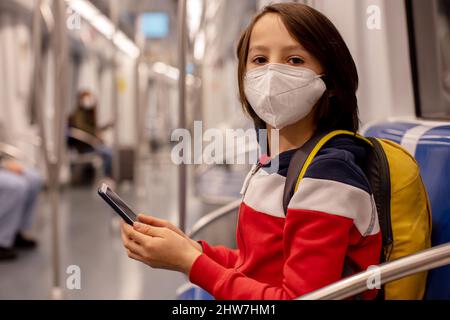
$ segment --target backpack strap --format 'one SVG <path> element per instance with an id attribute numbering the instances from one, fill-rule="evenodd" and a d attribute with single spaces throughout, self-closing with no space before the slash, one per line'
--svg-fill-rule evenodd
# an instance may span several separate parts
<path id="1" fill-rule="evenodd" d="M 392 248 L 393 240 L 393 235 L 391 223 L 391 184 L 389 164 L 388 160 L 381 143 L 378 139 L 371 137 L 369 139 L 373 146 L 372 151 L 369 157 L 365 172 L 370 184 L 377 209 L 379 224 L 381 229 L 383 250 L 382 253 L 382 258 L 383 262 L 389 259 Z"/>
<path id="2" fill-rule="evenodd" d="M 318 143 L 325 135 L 324 133 L 320 134 L 316 134 L 294 153 L 289 164 L 284 187 L 283 198 L 283 204 L 284 214 L 287 215 L 287 208 L 290 201 L 295 191 L 298 178 L 302 170 L 306 163 L 309 156 Z"/>

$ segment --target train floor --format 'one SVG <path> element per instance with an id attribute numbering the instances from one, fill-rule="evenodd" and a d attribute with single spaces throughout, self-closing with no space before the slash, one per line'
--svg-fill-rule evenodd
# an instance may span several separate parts
<path id="1" fill-rule="evenodd" d="M 149 267 L 128 258 L 122 245 L 119 232 L 120 219 L 115 217 L 107 206 L 96 194 L 96 188 L 94 186 L 79 188 L 66 188 L 62 191 L 60 209 L 61 286 L 63 290 L 63 298 L 70 299 L 173 299 L 177 288 L 186 282 L 186 277 L 181 274 L 164 270 L 153 270 Z M 19 252 L 18 260 L 0 263 L 0 299 L 49 299 L 52 286 L 51 214 L 48 196 L 44 191 L 40 196 L 36 219 L 31 233 L 39 240 L 39 247 L 33 251 Z M 117 192 L 137 210 L 177 222 L 177 198 L 176 193 L 177 171 L 174 165 L 156 161 L 144 163 L 137 185 L 123 185 Z M 188 216 L 187 227 L 192 226 L 201 216 L 215 208 L 202 203 L 188 193 Z M 81 289 L 67 289 L 66 282 L 70 275 L 67 268 L 73 265 L 80 267 Z"/>

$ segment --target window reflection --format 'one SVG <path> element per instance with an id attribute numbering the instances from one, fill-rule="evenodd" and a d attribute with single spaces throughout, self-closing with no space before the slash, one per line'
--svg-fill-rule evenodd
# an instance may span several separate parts
<path id="1" fill-rule="evenodd" d="M 450 96 L 450 0 L 438 0 L 438 16 L 439 16 L 437 25 L 438 27 L 438 33 L 440 47 L 440 51 L 442 67 L 442 79 L 441 79 L 446 96 Z M 447 112 L 450 113 L 450 105 Z"/>

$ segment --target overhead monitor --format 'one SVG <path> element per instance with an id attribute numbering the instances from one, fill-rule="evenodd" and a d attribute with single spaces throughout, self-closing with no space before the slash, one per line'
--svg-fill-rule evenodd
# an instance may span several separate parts
<path id="1" fill-rule="evenodd" d="M 167 37 L 169 33 L 169 17 L 167 13 L 163 12 L 148 12 L 141 15 L 139 21 L 140 19 L 140 30 L 143 35 L 147 38 L 152 39 L 161 39 Z"/>

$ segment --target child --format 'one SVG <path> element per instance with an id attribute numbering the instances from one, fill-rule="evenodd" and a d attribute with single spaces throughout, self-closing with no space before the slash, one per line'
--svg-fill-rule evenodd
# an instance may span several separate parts
<path id="1" fill-rule="evenodd" d="M 265 164 L 252 176 L 244 194 L 240 208 L 237 232 L 238 250 L 233 250 L 220 246 L 214 247 L 203 241 L 196 242 L 187 238 L 181 231 L 166 221 L 144 216 L 132 227 L 123 224 L 123 241 L 130 257 L 156 268 L 165 268 L 186 273 L 192 282 L 205 289 L 217 299 L 293 299 L 325 286 L 380 262 L 381 238 L 376 209 L 368 181 L 361 168 L 366 158 L 366 149 L 352 137 L 337 137 L 325 145 L 310 165 L 291 200 L 285 217 L 282 205 L 282 197 L 286 174 L 292 154 L 316 133 L 340 129 L 356 132 L 359 125 L 356 92 L 358 84 L 357 70 L 348 48 L 337 30 L 325 16 L 308 6 L 294 3 L 281 3 L 268 6 L 255 17 L 243 34 L 238 45 L 238 76 L 241 101 L 245 110 L 253 119 L 257 128 L 274 129 L 279 129 L 279 152 L 269 145 L 270 155 L 278 158 L 279 170 L 273 173 Z M 377 292 L 369 291 L 362 297 L 373 298 Z"/>

